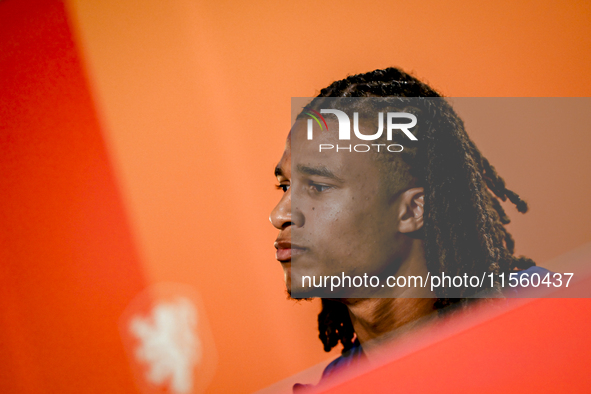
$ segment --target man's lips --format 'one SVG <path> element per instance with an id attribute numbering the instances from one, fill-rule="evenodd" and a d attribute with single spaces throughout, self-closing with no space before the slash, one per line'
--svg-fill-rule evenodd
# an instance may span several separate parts
<path id="1" fill-rule="evenodd" d="M 307 248 L 296 245 L 291 243 L 291 242 L 283 240 L 277 240 L 274 245 L 277 250 L 276 253 L 276 259 L 281 262 L 286 262 L 291 261 L 292 256 L 305 252 Z"/>

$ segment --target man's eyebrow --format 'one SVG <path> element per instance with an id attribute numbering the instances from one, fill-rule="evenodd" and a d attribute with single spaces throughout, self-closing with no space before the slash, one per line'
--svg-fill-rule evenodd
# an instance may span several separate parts
<path id="1" fill-rule="evenodd" d="M 344 182 L 344 180 L 339 177 L 332 172 L 327 167 L 323 166 L 313 167 L 301 165 L 297 165 L 297 171 L 304 174 L 309 175 L 314 175 L 328 178 L 333 179 L 339 182 Z"/>
<path id="2" fill-rule="evenodd" d="M 283 176 L 283 172 L 280 166 L 279 165 L 275 167 L 274 172 L 275 177 Z"/>

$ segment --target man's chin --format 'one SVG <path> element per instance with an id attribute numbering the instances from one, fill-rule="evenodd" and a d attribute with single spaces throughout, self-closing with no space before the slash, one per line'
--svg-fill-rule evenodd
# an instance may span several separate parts
<path id="1" fill-rule="evenodd" d="M 313 299 L 313 297 L 309 295 L 305 294 L 307 293 L 306 291 L 302 291 L 302 289 L 297 289 L 294 293 L 292 290 L 291 281 L 291 277 L 290 275 L 286 275 L 285 279 L 286 287 L 287 299 L 290 300 L 303 301 L 301 300 L 308 301 L 309 301 Z"/>
<path id="2" fill-rule="evenodd" d="M 318 298 L 318 294 L 314 295 L 314 289 L 310 289 L 300 288 L 294 289 L 290 286 L 292 282 L 287 282 L 286 287 L 287 299 L 299 301 L 302 300 L 308 301 L 314 298 Z"/>
<path id="3" fill-rule="evenodd" d="M 286 286 L 287 299 L 296 300 L 311 300 L 314 298 L 322 298 L 330 296 L 330 294 L 324 292 L 325 289 L 320 289 L 312 287 L 303 287 L 291 286 L 294 284 L 303 283 L 301 272 L 298 272 L 294 275 L 293 275 L 291 262 L 283 265 L 284 271 L 284 278 Z"/>
<path id="4" fill-rule="evenodd" d="M 307 293 L 306 289 L 295 289 L 295 291 L 292 291 L 292 271 L 291 262 L 287 263 L 283 263 L 284 273 L 284 277 L 286 288 L 287 295 L 287 299 L 294 300 L 311 300 L 313 296 L 305 294 Z"/>

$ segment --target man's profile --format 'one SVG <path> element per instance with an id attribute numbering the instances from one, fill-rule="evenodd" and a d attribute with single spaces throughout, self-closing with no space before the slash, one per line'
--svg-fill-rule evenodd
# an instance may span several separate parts
<path id="1" fill-rule="evenodd" d="M 536 264 L 526 257 L 514 257 L 514 240 L 504 226 L 510 222 L 500 202 L 509 200 L 524 214 L 528 205 L 514 192 L 506 188 L 504 181 L 466 133 L 462 120 L 440 94 L 414 77 L 394 67 L 347 77 L 324 88 L 300 114 L 290 132 L 283 155 L 275 170 L 283 196 L 270 215 L 271 222 L 279 231 L 276 256 L 283 268 L 287 288 L 296 299 L 315 295 L 305 292 L 312 287 L 311 279 L 350 275 L 373 275 L 380 280 L 388 276 L 421 278 L 444 275 L 490 277 L 485 287 L 490 296 L 500 296 L 502 291 L 498 278 L 500 274 L 532 269 Z M 340 342 L 347 357 L 337 359 L 324 373 L 329 374 L 352 358 L 361 357 L 364 344 L 449 307 L 467 305 L 480 288 L 463 287 L 456 291 L 447 287 L 412 286 L 388 287 L 375 285 L 380 298 L 373 297 L 371 292 L 324 298 L 318 319 L 320 338 L 327 352 Z M 365 154 L 349 154 L 330 148 L 338 145 L 338 123 L 328 115 L 314 132 L 315 146 L 304 143 L 311 138 L 311 118 L 317 116 L 332 98 L 363 98 L 368 100 L 342 100 L 342 112 L 350 115 L 352 126 L 355 112 L 355 126 L 365 130 L 351 137 L 350 145 L 370 146 L 365 137 L 384 126 L 382 118 L 364 117 L 363 113 L 375 114 L 387 107 L 418 114 L 419 124 L 413 131 L 417 141 L 409 141 L 408 134 L 399 133 L 388 142 L 384 133 L 382 150 Z M 384 150 L 387 143 L 404 145 L 404 149 L 393 153 Z M 324 144 L 326 151 L 318 155 L 318 144 Z M 305 277 L 311 278 L 307 287 Z"/>

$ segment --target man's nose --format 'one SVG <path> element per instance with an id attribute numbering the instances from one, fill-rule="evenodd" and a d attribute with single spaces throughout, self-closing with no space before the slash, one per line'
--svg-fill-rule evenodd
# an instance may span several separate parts
<path id="1" fill-rule="evenodd" d="M 291 193 L 289 189 L 282 197 L 279 202 L 272 211 L 270 216 L 270 220 L 274 227 L 281 230 L 291 224 Z"/>

